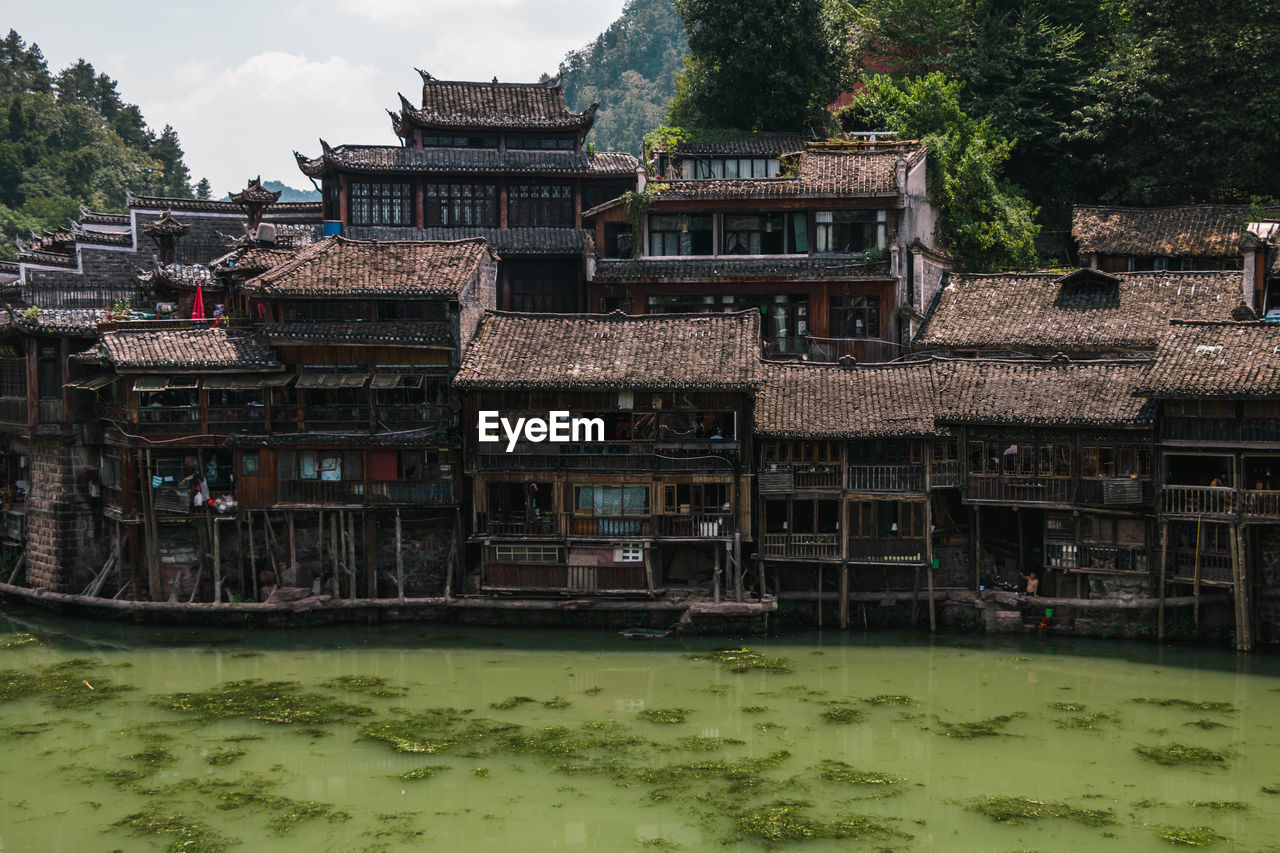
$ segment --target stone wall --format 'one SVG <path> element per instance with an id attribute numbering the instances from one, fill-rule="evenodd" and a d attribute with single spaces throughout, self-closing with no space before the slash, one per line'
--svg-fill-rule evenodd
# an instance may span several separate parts
<path id="1" fill-rule="evenodd" d="M 105 532 L 100 499 L 91 494 L 90 483 L 94 481 L 95 469 L 90 467 L 88 450 L 60 437 L 33 438 L 30 443 L 31 486 L 26 506 L 27 517 L 26 574 L 29 586 L 60 592 L 78 592 L 101 567 L 107 555 L 108 541 Z"/>

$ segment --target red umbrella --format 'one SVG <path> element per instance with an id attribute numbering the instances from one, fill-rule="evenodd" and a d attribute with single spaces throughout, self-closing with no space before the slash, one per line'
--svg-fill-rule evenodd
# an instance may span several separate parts
<path id="1" fill-rule="evenodd" d="M 202 321 L 206 319 L 205 313 L 204 302 L 202 292 L 202 286 L 198 285 L 194 300 L 191 317 L 192 321 Z"/>

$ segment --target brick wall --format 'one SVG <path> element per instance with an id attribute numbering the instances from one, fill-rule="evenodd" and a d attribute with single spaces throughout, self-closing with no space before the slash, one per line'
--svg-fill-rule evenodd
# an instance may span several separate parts
<path id="1" fill-rule="evenodd" d="M 56 437 L 32 439 L 30 448 L 31 487 L 27 503 L 27 560 L 26 577 L 30 586 L 57 592 L 79 592 L 102 565 L 107 553 L 107 541 L 100 507 L 88 493 L 88 482 L 93 469 L 89 465 L 89 452 L 68 440 Z"/>

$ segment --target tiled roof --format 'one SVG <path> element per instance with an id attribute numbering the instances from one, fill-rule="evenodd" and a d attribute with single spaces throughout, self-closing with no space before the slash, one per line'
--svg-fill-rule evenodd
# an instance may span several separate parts
<path id="1" fill-rule="evenodd" d="M 728 256 L 712 258 L 681 258 L 600 259 L 596 263 L 594 281 L 604 282 L 621 281 L 702 281 L 720 279 L 742 280 L 756 278 L 769 280 L 788 279 L 834 279 L 875 277 L 884 278 L 885 274 L 872 272 L 876 265 L 869 265 L 860 260 L 834 256 L 829 257 L 798 255 L 791 257 L 763 256 Z"/>
<path id="2" fill-rule="evenodd" d="M 269 205 L 277 203 L 282 191 L 271 191 L 262 186 L 260 175 L 257 179 L 250 179 L 245 189 L 238 192 L 229 194 L 230 200 L 242 205 L 250 204 Z"/>
<path id="3" fill-rule="evenodd" d="M 245 331 L 215 328 L 191 328 L 166 331 L 110 331 L 103 334 L 101 343 L 108 357 L 117 369 L 146 370 L 169 368 L 222 370 L 229 369 L 276 368 L 279 364 L 270 350 Z"/>
<path id="4" fill-rule="evenodd" d="M 1154 272 L 1117 274 L 1113 291 L 1105 293 L 1105 276 L 1099 277 L 1099 287 L 1066 285 L 1058 273 L 1012 273 L 989 275 L 950 275 L 937 294 L 914 344 L 919 347 L 935 349 L 1021 350 L 1043 352 L 1154 348 L 1166 331 L 1170 319 L 1227 320 L 1242 296 L 1242 272 Z"/>
<path id="5" fill-rule="evenodd" d="M 274 343 L 282 343 L 294 341 L 343 344 L 348 343 L 369 343 L 419 346 L 451 344 L 452 338 L 449 324 L 442 322 L 290 322 L 268 324 L 259 328 L 260 334 Z"/>
<path id="6" fill-rule="evenodd" d="M 36 265 L 69 268 L 75 268 L 79 262 L 74 254 L 67 254 L 56 252 L 49 252 L 31 249 L 24 250 L 20 248 L 18 261 Z"/>
<path id="7" fill-rule="evenodd" d="M 401 121 L 407 120 L 427 127 L 566 129 L 589 129 L 594 119 L 596 104 L 582 113 L 572 113 L 567 109 L 559 77 L 546 83 L 493 83 L 436 80 L 425 72 L 419 71 L 423 79 L 422 106 L 417 108 L 402 100 Z"/>
<path id="8" fill-rule="evenodd" d="M 674 389 L 748 390 L 759 385 L 759 312 L 747 311 L 728 314 L 686 315 L 570 315 L 488 312 L 484 318 L 459 371 L 454 384 L 468 388 L 609 388 L 647 390 Z"/>
<path id="9" fill-rule="evenodd" d="M 74 232 L 74 238 L 76 243 L 84 244 L 114 246 L 133 247 L 133 235 L 129 232 L 110 232 L 85 230 L 77 226 Z"/>
<path id="10" fill-rule="evenodd" d="M 488 228 L 459 228 L 437 227 L 422 229 L 411 229 L 383 226 L 346 226 L 345 234 L 353 239 L 380 240 L 456 241 L 482 237 L 496 253 L 504 257 L 515 255 L 578 255 L 582 253 L 585 241 L 591 232 L 581 229 L 546 227 Z"/>
<path id="11" fill-rule="evenodd" d="M 243 206 L 233 201 L 187 199 L 136 195 L 126 190 L 127 205 L 132 209 L 167 211 L 179 210 L 218 213 L 230 213 L 242 215 L 244 210 Z M 321 217 L 321 201 L 313 202 L 279 202 L 272 204 L 267 214 L 267 220 L 286 215 L 292 218 L 312 217 L 318 222 Z"/>
<path id="12" fill-rule="evenodd" d="M 785 133 L 760 133 L 745 138 L 730 140 L 679 143 L 676 148 L 676 152 L 682 155 L 777 157 L 782 154 L 799 151 L 804 147 L 807 137 L 801 134 Z"/>
<path id="13" fill-rule="evenodd" d="M 1242 224 L 1249 208 L 1241 205 L 1188 205 L 1172 207 L 1145 208 L 1091 206 L 1076 206 L 1073 216 L 1073 235 L 1078 243 L 1080 252 L 1146 256 L 1240 257 L 1239 243 L 1244 231 Z"/>
<path id="14" fill-rule="evenodd" d="M 273 268 L 243 284 L 244 291 L 269 296 L 323 296 L 342 297 L 375 296 L 383 297 L 402 296 L 457 298 L 476 277 L 484 259 L 491 254 L 486 242 L 480 238 L 450 242 L 386 242 L 353 240 L 335 235 L 303 249 L 291 260 Z"/>
<path id="15" fill-rule="evenodd" d="M 27 331 L 55 334 L 84 335 L 96 335 L 98 324 L 106 320 L 108 312 L 104 309 L 61 309 L 39 308 L 36 319 L 28 319 L 24 310 L 16 307 L 11 310 L 15 326 Z"/>
<path id="16" fill-rule="evenodd" d="M 240 247 L 225 255 L 212 261 L 209 266 L 214 269 L 237 272 L 243 275 L 247 273 L 254 274 L 263 272 L 293 259 L 302 248 L 277 245 L 255 245 Z"/>
<path id="17" fill-rule="evenodd" d="M 955 359 L 934 361 L 934 381 L 939 392 L 938 417 L 943 423 L 1108 426 L 1140 426 L 1152 422 L 1153 407 L 1150 401 L 1134 395 L 1147 367 L 1146 361 L 1071 361 L 1063 357 L 1048 360 L 1024 361 L 983 359 Z"/>
<path id="18" fill-rule="evenodd" d="M 926 155 L 921 147 L 908 147 L 873 150 L 860 145 L 810 144 L 799 155 L 798 176 L 777 178 L 686 180 L 652 183 L 653 200 L 696 199 L 821 197 L 888 195 L 898 195 L 897 174 L 899 162 L 905 160 L 910 167 L 916 164 Z"/>
<path id="19" fill-rule="evenodd" d="M 321 177 L 334 169 L 374 173 L 396 172 L 430 174 L 504 174 L 605 175 L 634 176 L 639 164 L 632 154 L 613 152 L 591 154 L 568 151 L 547 151 L 434 148 L 419 149 L 396 146 L 344 146 L 326 148 L 319 158 L 309 159 L 297 154 L 300 169 L 308 176 Z"/>
<path id="20" fill-rule="evenodd" d="M 1280 397 L 1280 324 L 1268 322 L 1174 324 L 1141 383 L 1141 393 L 1159 397 Z"/>
<path id="21" fill-rule="evenodd" d="M 80 224 L 125 226 L 130 225 L 130 216 L 126 213 L 105 213 L 92 211 L 80 205 Z"/>
<path id="22" fill-rule="evenodd" d="M 935 423 L 937 401 L 932 374 L 932 362 L 924 362 L 852 367 L 765 363 L 762 367 L 764 380 L 756 405 L 756 432 L 767 436 L 801 438 L 865 438 L 935 434 L 941 432 Z"/>
<path id="23" fill-rule="evenodd" d="M 212 287 L 215 283 L 212 275 L 208 266 L 200 265 L 169 264 L 161 266 L 156 264 L 153 269 L 139 275 L 139 280 L 144 283 L 149 283 L 153 281 L 161 281 L 171 286 L 194 290 L 197 286 L 206 287 Z"/>
<path id="24" fill-rule="evenodd" d="M 181 236 L 187 234 L 190 230 L 190 226 L 180 222 L 173 218 L 170 212 L 166 211 L 163 216 L 154 221 L 143 225 L 140 230 L 148 236 Z"/>

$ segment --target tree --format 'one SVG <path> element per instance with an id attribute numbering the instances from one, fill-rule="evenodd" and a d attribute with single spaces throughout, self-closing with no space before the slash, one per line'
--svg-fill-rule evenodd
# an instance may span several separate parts
<path id="1" fill-rule="evenodd" d="M 206 200 L 210 199 L 212 195 L 210 183 L 206 177 L 202 177 L 196 186 L 195 193 L 195 198 L 202 200 Z"/>
<path id="2" fill-rule="evenodd" d="M 747 130 L 800 131 L 816 126 L 824 129 L 831 119 L 826 108 L 845 90 L 851 77 L 850 8 L 840 0 L 742 0 L 733 4 L 717 0 L 675 0 L 689 40 L 689 55 L 676 83 L 676 92 L 668 111 L 668 123 L 675 126 L 735 127 Z"/>
<path id="3" fill-rule="evenodd" d="M 1089 147 L 1091 167 L 1104 177 L 1103 196 L 1125 203 L 1158 204 L 1197 201 L 1245 201 L 1253 194 L 1280 195 L 1280 121 L 1280 10 L 1274 0 L 1245 0 L 1230 4 L 1197 0 L 1128 0 L 1128 31 L 1116 54 L 1090 78 L 1091 99 L 1078 111 L 1073 140 Z"/>
<path id="4" fill-rule="evenodd" d="M 840 116 L 846 130 L 896 130 L 901 137 L 921 139 L 929 154 L 929 189 L 939 214 L 936 238 L 955 258 L 961 270 L 978 272 L 1033 268 L 1036 263 L 1035 237 L 1040 229 L 1033 222 L 1034 209 L 1017 187 L 1001 179 L 1001 167 L 1012 149 L 1011 143 L 994 132 L 987 121 L 970 117 L 961 106 L 961 83 L 949 80 L 939 71 L 923 77 L 898 81 L 884 74 L 862 74 L 860 92 Z"/>
<path id="5" fill-rule="evenodd" d="M 166 125 L 150 152 L 153 158 L 160 163 L 161 175 L 158 190 L 159 194 L 170 197 L 189 198 L 193 195 L 190 185 L 190 173 L 183 160 L 183 153 L 177 133 L 170 125 Z"/>

